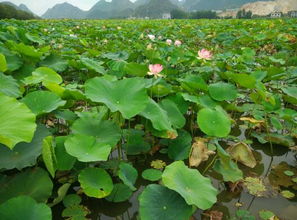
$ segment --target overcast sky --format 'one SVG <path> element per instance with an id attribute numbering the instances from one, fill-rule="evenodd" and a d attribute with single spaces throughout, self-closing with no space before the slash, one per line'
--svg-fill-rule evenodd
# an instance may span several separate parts
<path id="1" fill-rule="evenodd" d="M 67 2 L 84 10 L 89 10 L 95 3 L 99 1 L 100 0 L 0 0 L 0 2 L 7 1 L 9 1 L 17 5 L 21 4 L 22 3 L 26 5 L 29 9 L 35 13 L 35 14 L 40 15 L 44 14 L 47 9 L 52 7 L 56 4 L 58 3 L 62 3 Z"/>

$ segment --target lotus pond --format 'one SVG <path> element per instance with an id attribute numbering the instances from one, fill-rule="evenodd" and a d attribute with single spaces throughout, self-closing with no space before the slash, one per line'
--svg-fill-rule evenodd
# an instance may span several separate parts
<path id="1" fill-rule="evenodd" d="M 0 220 L 29 219 L 40 220 L 61 219 L 131 219 L 150 220 L 229 219 L 297 220 L 297 161 L 296 157 L 297 117 L 297 20 L 155 20 L 118 20 L 98 21 L 50 20 L 30 21 L 0 20 Z"/>

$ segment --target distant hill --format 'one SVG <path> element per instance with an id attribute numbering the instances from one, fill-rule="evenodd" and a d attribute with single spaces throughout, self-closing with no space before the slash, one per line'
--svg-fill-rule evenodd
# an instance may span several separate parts
<path id="1" fill-rule="evenodd" d="M 86 16 L 86 18 L 91 19 L 113 18 L 123 18 L 128 17 L 133 14 L 133 11 L 136 5 L 129 0 L 113 0 L 110 2 L 108 2 L 104 0 L 101 0 L 95 4 L 88 12 Z"/>
<path id="2" fill-rule="evenodd" d="M 56 4 L 53 8 L 48 9 L 42 16 L 42 18 L 49 19 L 59 19 L 63 18 L 74 19 L 82 19 L 86 17 L 87 12 L 82 10 L 81 9 L 70 4 L 65 2 L 65 3 L 60 4 Z"/>
<path id="3" fill-rule="evenodd" d="M 275 11 L 279 11 L 284 13 L 288 13 L 288 12 L 293 10 L 297 10 L 297 0 L 277 0 L 273 1 L 266 1 L 268 2 L 258 1 L 253 3 L 249 3 L 242 6 L 241 9 L 245 9 L 247 11 L 251 11 L 254 15 L 258 15 L 263 16 L 268 15 L 273 12 Z"/>
<path id="4" fill-rule="evenodd" d="M 259 0 L 186 0 L 184 4 L 183 3 L 184 8 L 190 11 L 197 10 L 218 10 L 234 8 L 239 8 L 244 4 L 257 1 Z"/>
<path id="5" fill-rule="evenodd" d="M 13 18 L 23 20 L 31 19 L 35 19 L 38 18 L 33 15 L 33 14 L 23 10 L 20 10 L 19 7 L 9 2 L 1 2 L 0 5 L 0 19 L 2 19 L 9 18 L 7 19 Z"/>
<path id="6" fill-rule="evenodd" d="M 144 17 L 157 18 L 161 18 L 163 13 L 169 13 L 173 10 L 178 8 L 178 6 L 172 3 L 168 0 L 150 0 L 149 2 L 143 5 L 141 5 L 135 9 L 135 16 L 138 17 Z"/>

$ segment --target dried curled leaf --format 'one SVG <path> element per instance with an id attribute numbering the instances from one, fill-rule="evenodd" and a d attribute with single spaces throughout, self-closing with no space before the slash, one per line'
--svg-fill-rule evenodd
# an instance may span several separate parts
<path id="1" fill-rule="evenodd" d="M 232 158 L 248 167 L 253 168 L 256 166 L 257 162 L 252 152 L 252 151 L 248 145 L 242 142 L 241 142 L 232 146 L 227 150 L 231 156 Z"/>
<path id="2" fill-rule="evenodd" d="M 189 159 L 189 163 L 190 167 L 197 167 L 199 166 L 201 162 L 208 160 L 209 156 L 216 153 L 213 151 L 208 149 L 206 144 L 207 140 L 208 139 L 202 138 L 195 138 L 195 140 L 192 146 L 190 155 Z"/>

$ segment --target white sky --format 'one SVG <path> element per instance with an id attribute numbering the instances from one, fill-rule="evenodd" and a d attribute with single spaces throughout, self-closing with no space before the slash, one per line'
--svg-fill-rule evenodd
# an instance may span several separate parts
<path id="1" fill-rule="evenodd" d="M 67 2 L 84 10 L 89 10 L 93 5 L 99 1 L 100 0 L 0 0 L 0 2 L 7 1 L 9 1 L 17 5 L 21 4 L 21 3 L 25 4 L 28 8 L 36 14 L 39 15 L 41 15 L 45 13 L 47 9 L 53 7 L 54 5 L 58 3 L 62 3 Z"/>

